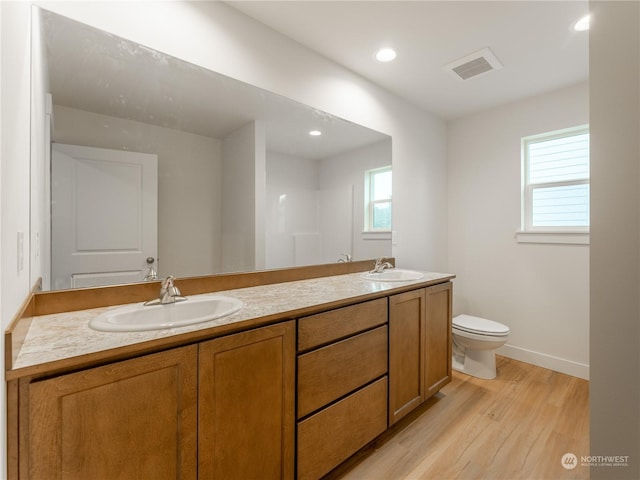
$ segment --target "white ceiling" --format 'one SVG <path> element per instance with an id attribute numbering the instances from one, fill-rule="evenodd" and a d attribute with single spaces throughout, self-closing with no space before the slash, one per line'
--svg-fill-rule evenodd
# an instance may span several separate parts
<path id="1" fill-rule="evenodd" d="M 228 1 L 229 5 L 401 97 L 445 119 L 452 119 L 491 107 L 588 80 L 588 32 L 576 32 L 571 29 L 573 23 L 588 13 L 588 1 L 479 1 Z M 441 68 L 447 64 L 488 46 L 503 64 L 504 68 L 464 81 L 458 80 Z M 399 54 L 394 62 L 382 64 L 373 59 L 374 51 L 382 46 L 393 46 Z"/>

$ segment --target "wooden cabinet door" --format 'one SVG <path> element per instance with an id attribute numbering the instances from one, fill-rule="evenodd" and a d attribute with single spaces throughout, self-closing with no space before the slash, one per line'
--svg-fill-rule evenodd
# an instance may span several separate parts
<path id="1" fill-rule="evenodd" d="M 238 479 L 294 479 L 295 381 L 295 322 L 292 321 L 219 338 L 200 344 L 199 385 L 199 476 L 203 479 L 229 480 Z"/>
<path id="2" fill-rule="evenodd" d="M 389 301 L 389 425 L 393 424 L 423 402 L 425 397 L 424 378 L 426 336 L 425 332 L 426 322 L 426 297 L 425 288 L 390 296 Z"/>
<path id="3" fill-rule="evenodd" d="M 197 475 L 197 347 L 190 346 L 141 357 L 28 384 L 28 437 L 20 443 L 28 448 L 21 465 L 21 477 L 33 479 L 172 479 L 195 479 Z"/>
<path id="4" fill-rule="evenodd" d="M 451 381 L 452 347 L 451 343 L 452 329 L 452 282 L 426 288 L 426 354 L 425 377 L 425 399 L 430 397 Z"/>

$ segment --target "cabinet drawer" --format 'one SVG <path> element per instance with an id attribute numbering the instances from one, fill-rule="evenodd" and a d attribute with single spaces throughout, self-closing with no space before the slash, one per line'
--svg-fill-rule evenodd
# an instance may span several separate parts
<path id="1" fill-rule="evenodd" d="M 299 480 L 316 480 L 327 473 L 386 430 L 387 426 L 387 376 L 379 380 L 299 423 L 298 428 L 298 442 L 297 451 Z"/>
<path id="2" fill-rule="evenodd" d="M 303 351 L 383 324 L 387 322 L 387 297 L 306 317 L 300 319 L 298 325 L 298 351 Z"/>
<path id="3" fill-rule="evenodd" d="M 388 330 L 386 325 L 299 356 L 298 361 L 298 419 L 353 391 L 387 372 Z"/>

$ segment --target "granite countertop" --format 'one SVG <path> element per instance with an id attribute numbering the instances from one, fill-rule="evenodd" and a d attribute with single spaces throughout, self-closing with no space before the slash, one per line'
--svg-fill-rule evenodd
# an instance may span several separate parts
<path id="1" fill-rule="evenodd" d="M 181 337 L 196 341 L 198 334 L 202 333 L 202 338 L 215 337 L 218 330 L 222 333 L 228 332 L 230 326 L 240 328 L 245 324 L 249 328 L 260 327 L 260 319 L 264 319 L 264 324 L 271 323 L 280 316 L 285 320 L 314 307 L 330 306 L 351 300 L 397 290 L 405 290 L 409 287 L 441 283 L 453 278 L 452 274 L 425 272 L 421 280 L 396 282 L 375 282 L 363 278 L 361 273 L 349 274 L 223 291 L 204 295 L 225 295 L 235 297 L 246 303 L 240 311 L 226 317 L 183 327 L 159 330 L 132 332 L 102 332 L 91 329 L 88 324 L 91 319 L 101 313 L 120 306 L 99 308 L 31 317 L 30 327 L 11 371 L 11 377 L 21 377 L 18 371 L 63 361 L 101 353 L 106 361 L 110 352 L 122 347 L 143 346 L 148 343 L 161 344 L 164 339 L 169 346 Z"/>

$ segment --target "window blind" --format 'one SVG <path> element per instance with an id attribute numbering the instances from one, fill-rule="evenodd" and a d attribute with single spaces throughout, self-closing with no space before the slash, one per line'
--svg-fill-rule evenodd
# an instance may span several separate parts
<path id="1" fill-rule="evenodd" d="M 529 184 L 589 179 L 589 133 L 583 134 L 532 143 L 529 143 Z"/>
<path id="2" fill-rule="evenodd" d="M 579 133 L 559 135 L 544 138 L 538 138 L 526 141 L 526 192 L 528 199 L 528 227 L 589 227 L 589 133 L 583 131 Z"/>
<path id="3" fill-rule="evenodd" d="M 589 226 L 589 185 L 576 185 L 553 187 L 541 187 L 533 188 L 532 195 L 532 226 L 536 227 L 549 226 L 559 227 L 564 226 Z"/>

